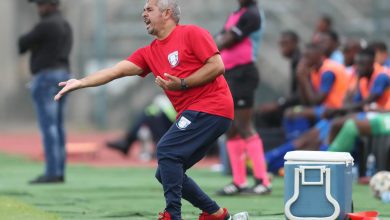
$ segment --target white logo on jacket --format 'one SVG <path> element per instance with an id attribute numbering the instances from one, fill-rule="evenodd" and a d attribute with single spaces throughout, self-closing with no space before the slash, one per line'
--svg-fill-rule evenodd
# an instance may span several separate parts
<path id="1" fill-rule="evenodd" d="M 176 122 L 176 126 L 180 129 L 183 130 L 188 127 L 191 123 L 192 122 L 183 116 L 181 116 L 177 123 Z"/>
<path id="2" fill-rule="evenodd" d="M 168 60 L 172 68 L 177 66 L 179 63 L 179 56 L 178 51 L 175 51 L 171 53 L 168 56 Z"/>

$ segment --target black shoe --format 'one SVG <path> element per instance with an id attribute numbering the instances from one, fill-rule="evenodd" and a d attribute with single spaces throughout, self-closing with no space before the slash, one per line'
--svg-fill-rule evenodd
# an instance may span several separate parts
<path id="1" fill-rule="evenodd" d="M 129 147 L 126 141 L 124 140 L 118 140 L 116 141 L 110 141 L 106 142 L 107 147 L 108 147 L 117 151 L 118 151 L 124 155 L 128 155 L 129 149 Z"/>
<path id="2" fill-rule="evenodd" d="M 241 193 L 242 191 L 248 189 L 245 187 L 240 187 L 237 185 L 233 183 L 232 183 L 225 186 L 220 190 L 216 192 L 217 195 L 224 196 L 228 196 L 237 195 Z"/>
<path id="3" fill-rule="evenodd" d="M 63 176 L 42 176 L 44 175 L 40 176 L 35 179 L 30 181 L 29 184 L 42 184 L 59 183 L 64 183 L 65 181 L 65 180 Z"/>

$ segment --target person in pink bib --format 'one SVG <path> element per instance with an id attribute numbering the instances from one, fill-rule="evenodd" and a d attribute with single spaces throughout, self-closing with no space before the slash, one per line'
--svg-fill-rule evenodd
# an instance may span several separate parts
<path id="1" fill-rule="evenodd" d="M 240 8 L 230 15 L 222 31 L 216 38 L 218 47 L 221 50 L 221 54 L 226 70 L 225 76 L 233 96 L 235 112 L 235 118 L 232 127 L 227 133 L 227 150 L 231 165 L 233 177 L 233 182 L 227 185 L 216 193 L 220 195 L 254 194 L 261 195 L 271 193 L 271 186 L 267 175 L 262 140 L 256 132 L 253 125 L 253 109 L 255 97 L 255 91 L 259 82 L 259 74 L 255 64 L 259 45 L 261 37 L 264 20 L 257 4 L 256 0 L 238 0 Z M 246 162 L 247 154 L 252 161 L 255 180 L 255 185 L 252 187 L 248 187 L 246 169 Z"/>

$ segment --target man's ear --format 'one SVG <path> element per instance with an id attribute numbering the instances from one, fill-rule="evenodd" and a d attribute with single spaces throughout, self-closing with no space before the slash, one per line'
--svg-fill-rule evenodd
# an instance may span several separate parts
<path id="1" fill-rule="evenodd" d="M 166 19 L 170 18 L 171 16 L 172 18 L 172 10 L 170 9 L 166 9 L 163 13 L 163 17 Z"/>

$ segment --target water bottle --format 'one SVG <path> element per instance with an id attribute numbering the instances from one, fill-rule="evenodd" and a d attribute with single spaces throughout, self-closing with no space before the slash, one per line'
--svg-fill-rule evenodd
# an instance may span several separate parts
<path id="1" fill-rule="evenodd" d="M 357 165 L 353 165 L 355 166 L 352 166 L 352 180 L 354 183 L 358 182 L 359 174 L 359 169 Z"/>
<path id="2" fill-rule="evenodd" d="M 154 144 L 152 140 L 152 136 L 151 132 L 149 128 L 145 126 L 143 126 L 139 129 L 138 133 L 138 137 L 140 141 L 141 147 L 141 151 L 139 157 L 141 161 L 149 161 L 152 159 L 153 155 L 154 148 Z"/>
<path id="3" fill-rule="evenodd" d="M 384 191 L 386 192 L 381 193 L 381 198 L 382 202 L 386 203 L 390 203 L 390 191 Z"/>
<path id="4" fill-rule="evenodd" d="M 370 153 L 367 158 L 366 172 L 366 176 L 368 177 L 372 177 L 376 172 L 376 159 L 374 154 Z"/>
<path id="5" fill-rule="evenodd" d="M 234 215 L 233 216 L 233 220 L 247 220 L 249 219 L 249 215 L 248 212 L 241 212 L 239 213 L 238 213 Z"/>

